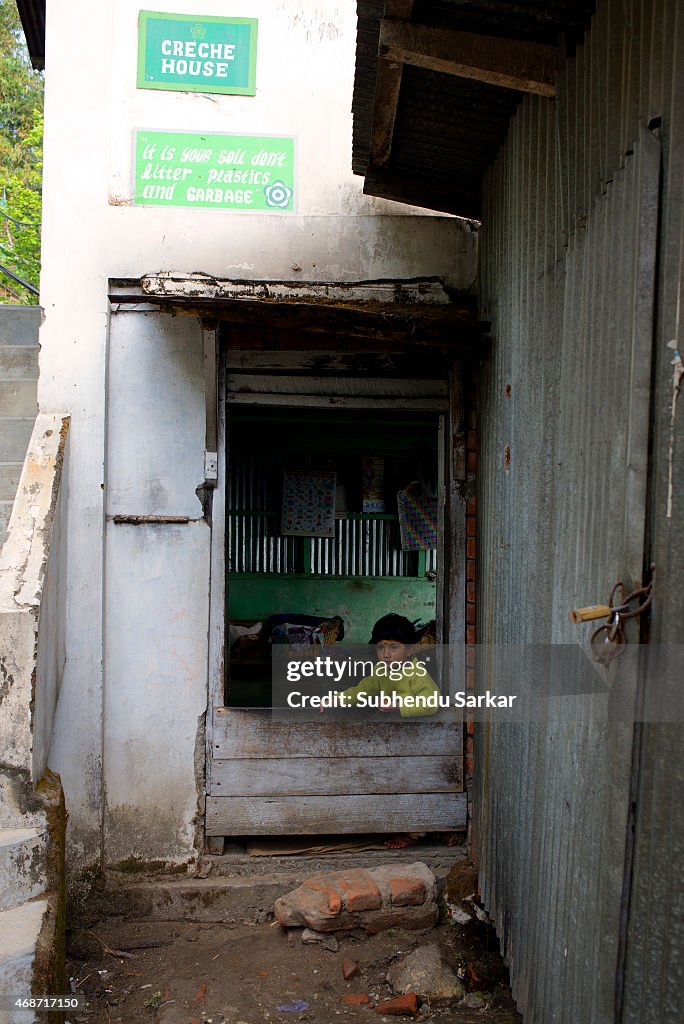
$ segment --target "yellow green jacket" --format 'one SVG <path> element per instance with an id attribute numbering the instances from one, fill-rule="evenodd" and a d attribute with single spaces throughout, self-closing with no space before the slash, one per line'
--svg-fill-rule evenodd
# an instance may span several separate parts
<path id="1" fill-rule="evenodd" d="M 400 697 L 415 696 L 421 696 L 428 697 L 433 694 L 439 695 L 440 691 L 431 677 L 427 674 L 420 676 L 402 671 L 401 678 L 392 680 L 386 675 L 379 675 L 374 672 L 357 684 L 342 691 L 351 706 L 358 706 L 357 698 L 362 693 L 366 693 L 369 697 L 379 695 L 381 691 L 388 695 L 396 694 Z M 402 705 L 399 710 L 401 717 L 418 717 L 436 714 L 439 710 L 439 706 L 434 707 L 416 706 L 411 707 Z M 412 663 L 414 667 L 418 664 L 418 659 L 413 658 Z"/>

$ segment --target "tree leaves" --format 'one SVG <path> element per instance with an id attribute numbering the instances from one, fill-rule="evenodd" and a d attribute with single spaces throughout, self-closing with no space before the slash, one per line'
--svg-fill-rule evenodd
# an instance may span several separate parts
<path id="1" fill-rule="evenodd" d="M 32 69 L 22 30 L 15 0 L 0 0 L 0 129 L 0 263 L 31 284 L 38 288 L 40 265 L 40 223 L 41 219 L 43 106 L 43 74 Z M 0 271 L 0 283 L 4 291 L 3 301 L 36 302 L 35 297 Z"/>

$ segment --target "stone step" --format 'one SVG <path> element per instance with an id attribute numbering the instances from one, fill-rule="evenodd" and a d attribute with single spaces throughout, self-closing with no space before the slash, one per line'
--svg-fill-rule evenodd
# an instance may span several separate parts
<path id="1" fill-rule="evenodd" d="M 35 900 L 7 910 L 0 911 L 0 992 L 28 996 L 31 992 L 38 940 L 45 916 L 48 912 L 48 900 Z M 23 1011 L 3 1011 L 6 1013 L 0 1019 L 8 1024 L 27 1024 L 37 1019 L 34 1014 Z"/>
<path id="2" fill-rule="evenodd" d="M 400 851 L 371 851 L 378 856 L 370 857 L 368 853 L 311 857 L 254 858 L 244 855 L 203 858 L 199 871 L 209 873 L 208 877 L 137 877 L 109 870 L 104 904 L 109 914 L 122 914 L 153 921 L 177 921 L 243 923 L 262 923 L 272 914 L 274 901 L 298 886 L 313 874 L 359 866 L 370 868 L 388 864 L 414 863 L 420 861 L 427 864 L 437 878 L 438 888 L 442 887 L 449 871 L 457 861 L 465 858 L 465 848 L 436 847 L 433 851 L 413 847 Z"/>
<path id="3" fill-rule="evenodd" d="M 0 380 L 0 420 L 6 417 L 35 417 L 37 413 L 37 380 L 12 380 L 8 381 Z"/>
<path id="4" fill-rule="evenodd" d="M 32 379 L 36 381 L 38 377 L 39 355 L 39 348 L 37 344 L 32 346 L 20 346 L 16 345 L 0 346 L 0 380 Z"/>
<path id="5" fill-rule="evenodd" d="M 44 832 L 37 828 L 8 828 L 0 830 L 0 911 L 8 910 L 26 901 L 35 899 L 45 893 L 47 881 L 43 876 L 43 866 L 46 854 L 46 837 Z"/>
<path id="6" fill-rule="evenodd" d="M 278 873 L 258 875 L 214 878 L 158 878 L 154 880 L 136 881 L 123 880 L 108 873 L 108 883 L 104 913 L 120 914 L 150 921 L 176 921 L 240 923 L 251 924 L 264 922 L 272 911 L 275 900 L 300 884 L 305 876 Z"/>
<path id="7" fill-rule="evenodd" d="M 395 850 L 388 848 L 339 853 L 260 856 L 253 856 L 245 852 L 243 847 L 227 845 L 224 855 L 203 855 L 200 862 L 199 875 L 208 876 L 271 873 L 275 871 L 298 875 L 303 873 L 307 875 L 330 870 L 340 870 L 361 866 L 370 869 L 374 867 L 397 862 L 412 863 L 418 860 L 427 864 L 436 875 L 447 872 L 457 862 L 468 858 L 464 842 L 450 846 L 433 843 L 422 843 L 417 845 Z M 312 836 L 312 843 L 319 837 Z"/>
<path id="8" fill-rule="evenodd" d="M 41 321 L 42 309 L 38 306 L 23 306 L 3 303 L 0 307 L 0 346 L 9 345 L 34 346 L 38 345 L 38 333 Z"/>
<path id="9" fill-rule="evenodd" d="M 9 462 L 18 461 L 23 463 L 35 421 L 35 415 L 32 417 L 0 418 L 0 462 Z"/>

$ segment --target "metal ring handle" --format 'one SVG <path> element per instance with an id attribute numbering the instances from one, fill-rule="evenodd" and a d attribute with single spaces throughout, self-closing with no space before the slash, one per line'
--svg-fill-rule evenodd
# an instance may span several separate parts
<path id="1" fill-rule="evenodd" d="M 625 645 L 625 639 L 621 624 L 618 619 L 617 625 L 613 623 L 604 624 L 596 629 L 592 634 L 590 641 L 593 659 L 600 664 L 606 664 L 624 653 Z M 599 642 L 599 638 L 605 633 L 603 651 Z M 605 649 L 605 644 L 610 644 L 610 650 Z"/>

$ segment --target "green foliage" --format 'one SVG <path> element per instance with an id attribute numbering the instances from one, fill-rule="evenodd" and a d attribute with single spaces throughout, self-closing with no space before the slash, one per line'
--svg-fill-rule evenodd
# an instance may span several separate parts
<path id="1" fill-rule="evenodd" d="M 15 0 L 0 0 L 0 127 L 0 263 L 34 286 L 38 286 L 40 266 L 40 224 L 41 216 L 43 105 L 43 74 L 32 69 L 21 28 Z M 35 302 L 37 298 L 0 272 L 0 282 L 7 290 L 4 301 Z"/>
<path id="2" fill-rule="evenodd" d="M 162 1001 L 162 995 L 161 990 L 154 992 L 150 999 L 145 1000 L 143 1005 L 148 1008 L 155 1010 L 157 1010 L 160 1008 Z"/>

